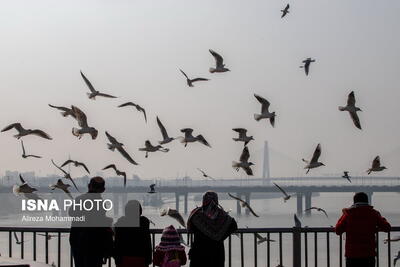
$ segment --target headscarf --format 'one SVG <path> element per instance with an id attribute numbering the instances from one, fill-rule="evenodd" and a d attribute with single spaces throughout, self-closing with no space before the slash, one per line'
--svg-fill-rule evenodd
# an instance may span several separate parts
<path id="1" fill-rule="evenodd" d="M 160 243 L 157 247 L 156 245 L 156 250 L 164 251 L 164 252 L 176 250 L 184 250 L 184 248 L 181 244 L 180 237 L 177 231 L 172 224 L 163 230 Z"/>
<path id="2" fill-rule="evenodd" d="M 203 196 L 203 201 L 202 206 L 193 210 L 188 220 L 188 228 L 190 231 L 193 226 L 202 233 L 211 239 L 217 241 L 221 241 L 225 238 L 228 231 L 229 231 L 230 225 L 233 219 L 232 217 L 228 215 L 218 203 L 218 194 L 212 191 L 207 191 Z"/>

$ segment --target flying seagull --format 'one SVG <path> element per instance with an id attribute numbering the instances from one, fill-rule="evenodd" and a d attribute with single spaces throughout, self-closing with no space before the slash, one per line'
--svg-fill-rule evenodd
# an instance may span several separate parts
<path id="1" fill-rule="evenodd" d="M 23 153 L 22 156 L 22 158 L 34 157 L 35 158 L 41 158 L 41 156 L 33 155 L 34 154 L 27 155 L 25 149 L 22 138 L 21 140 L 21 144 Z"/>
<path id="2" fill-rule="evenodd" d="M 51 190 L 55 190 L 56 188 L 61 190 L 65 192 L 72 200 L 73 198 L 68 188 L 71 186 L 68 184 L 64 184 L 62 180 L 60 179 L 58 179 L 56 184 L 52 185 L 50 185 Z"/>
<path id="3" fill-rule="evenodd" d="M 267 241 L 272 242 L 276 242 L 276 240 L 270 239 L 269 239 L 266 237 L 261 236 L 259 233 L 255 233 L 255 235 L 257 239 L 257 244 L 259 245 Z M 246 228 L 249 228 L 247 225 Z M 238 237 L 240 236 L 238 235 L 237 235 Z"/>
<path id="4" fill-rule="evenodd" d="M 80 129 L 73 127 L 72 130 L 72 134 L 80 139 L 81 139 L 84 134 L 90 134 L 93 141 L 94 140 L 96 139 L 98 134 L 98 130 L 93 127 L 88 126 L 87 117 L 84 112 L 77 107 L 72 105 L 71 107 L 79 126 L 82 128 Z"/>
<path id="5" fill-rule="evenodd" d="M 260 216 L 256 214 L 249 204 L 245 201 L 229 193 L 228 194 L 229 196 L 234 199 L 240 202 L 240 203 L 243 208 L 247 208 L 255 217 L 259 217 Z"/>
<path id="6" fill-rule="evenodd" d="M 123 176 L 124 180 L 124 187 L 126 187 L 126 172 L 125 172 L 118 170 L 116 166 L 114 165 L 116 164 L 112 164 L 108 165 L 101 170 L 105 170 L 110 168 L 114 169 L 114 170 L 118 176 Z"/>
<path id="7" fill-rule="evenodd" d="M 17 130 L 18 134 L 13 136 L 18 139 L 19 139 L 24 136 L 30 135 L 34 135 L 47 139 L 52 140 L 52 139 L 48 134 L 41 130 L 37 129 L 26 129 L 19 123 L 12 123 L 1 130 L 1 132 L 4 132 L 14 128 Z"/>
<path id="8" fill-rule="evenodd" d="M 183 70 L 179 69 L 182 74 L 186 77 L 187 81 L 187 85 L 190 87 L 194 87 L 193 83 L 195 82 L 202 81 L 207 81 L 210 79 L 203 78 L 199 78 L 189 79 L 185 72 Z"/>
<path id="9" fill-rule="evenodd" d="M 318 161 L 319 158 L 321 154 L 321 146 L 322 145 L 318 144 L 313 154 L 311 161 L 310 161 L 303 159 L 302 159 L 307 165 L 303 168 L 306 169 L 307 169 L 306 175 L 311 170 L 309 169 L 316 168 L 321 166 L 325 166 L 323 163 L 319 162 Z"/>
<path id="10" fill-rule="evenodd" d="M 214 178 L 208 175 L 202 170 L 199 168 L 197 168 L 198 171 L 202 173 L 202 175 L 204 178 L 208 178 L 212 180 L 216 180 Z"/>
<path id="11" fill-rule="evenodd" d="M 70 174 L 71 173 L 69 173 L 64 170 L 53 161 L 53 159 L 51 159 L 51 161 L 55 167 L 61 171 L 62 173 L 63 171 L 64 177 L 64 178 L 70 180 L 78 192 L 79 192 L 79 188 L 78 190 L 77 186 L 73 180 Z"/>
<path id="12" fill-rule="evenodd" d="M 125 103 L 124 103 L 118 106 L 118 107 L 122 107 L 131 106 L 135 107 L 137 111 L 142 112 L 144 115 L 145 122 L 147 123 L 147 118 L 145 109 L 143 108 L 139 105 L 132 102 L 127 102 Z"/>
<path id="13" fill-rule="evenodd" d="M 167 152 L 170 150 L 167 148 L 162 147 L 161 145 L 153 146 L 149 140 L 146 140 L 145 143 L 145 147 L 143 148 L 139 148 L 139 151 L 145 151 L 146 153 L 145 158 L 147 158 L 149 152 L 157 152 L 155 151 Z"/>
<path id="14" fill-rule="evenodd" d="M 344 173 L 342 177 L 342 178 L 347 179 L 351 184 L 351 179 L 350 178 L 352 177 L 349 176 L 349 172 L 347 171 L 342 172 Z"/>
<path id="15" fill-rule="evenodd" d="M 211 67 L 209 70 L 210 73 L 220 72 L 224 72 L 231 71 L 227 68 L 225 68 L 225 64 L 223 64 L 223 57 L 216 52 L 210 49 L 209 50 L 209 51 L 212 55 L 214 58 L 216 63 L 216 67 L 215 68 Z"/>
<path id="16" fill-rule="evenodd" d="M 175 139 L 173 138 L 168 136 L 168 134 L 164 126 L 159 119 L 157 115 L 157 123 L 159 127 L 163 137 L 163 140 L 158 142 L 160 143 L 158 144 L 162 144 L 161 145 L 169 143 Z"/>
<path id="17" fill-rule="evenodd" d="M 65 107 L 61 106 L 57 106 L 49 104 L 48 104 L 50 107 L 60 110 L 63 117 L 71 116 L 71 117 L 75 118 L 75 114 L 73 113 L 72 109 Z"/>
<path id="18" fill-rule="evenodd" d="M 245 146 L 252 140 L 254 140 L 253 136 L 248 136 L 246 135 L 247 131 L 247 129 L 241 128 L 233 128 L 232 130 L 238 133 L 239 134 L 238 138 L 233 138 L 234 141 L 244 142 L 244 146 Z"/>
<path id="19" fill-rule="evenodd" d="M 240 157 L 239 162 L 233 161 L 232 163 L 232 167 L 236 169 L 236 171 L 239 171 L 240 167 L 241 168 L 245 171 L 247 175 L 253 175 L 253 172 L 251 168 L 250 167 L 255 164 L 253 163 L 248 161 L 250 156 L 249 151 L 247 146 L 245 146 Z"/>
<path id="20" fill-rule="evenodd" d="M 134 165 L 138 165 L 125 150 L 123 147 L 124 145 L 121 143 L 120 143 L 112 136 L 106 131 L 105 133 L 108 139 L 111 144 L 107 144 L 108 148 L 112 151 L 114 151 L 116 148 L 118 152 L 132 164 Z"/>
<path id="21" fill-rule="evenodd" d="M 116 98 L 118 97 L 107 94 L 102 93 L 96 90 L 95 89 L 91 83 L 82 72 L 81 70 L 80 73 L 82 77 L 90 91 L 90 93 L 87 93 L 87 95 L 89 98 L 90 99 L 95 100 L 96 96 L 100 96 L 108 98 Z"/>
<path id="22" fill-rule="evenodd" d="M 287 194 L 285 190 L 275 183 L 272 183 L 283 193 L 284 197 L 283 196 L 284 202 L 285 202 L 290 199 L 293 195 L 291 195 Z"/>
<path id="23" fill-rule="evenodd" d="M 396 266 L 397 261 L 400 259 L 400 250 L 394 258 L 393 262 L 393 266 Z"/>
<path id="24" fill-rule="evenodd" d="M 39 237 L 40 236 L 46 237 L 48 239 L 46 240 L 51 240 L 53 238 L 58 237 L 58 234 L 47 234 L 47 237 L 46 236 L 46 234 L 42 234 L 38 233 Z M 62 235 L 59 236 L 63 237 L 67 235 L 66 234 Z"/>
<path id="25" fill-rule="evenodd" d="M 372 167 L 371 168 L 367 170 L 368 175 L 372 172 L 379 172 L 384 170 L 387 169 L 385 166 L 381 166 L 380 157 L 378 156 L 376 156 L 372 163 Z"/>
<path id="26" fill-rule="evenodd" d="M 150 191 L 147 192 L 150 194 L 156 193 L 155 188 L 156 184 L 152 184 L 148 187 L 150 187 Z"/>
<path id="27" fill-rule="evenodd" d="M 178 222 L 184 227 L 186 228 L 186 224 L 182 216 L 177 210 L 169 208 L 165 209 L 164 209 L 160 212 L 160 216 L 165 216 L 167 215 L 174 219 Z"/>
<path id="28" fill-rule="evenodd" d="M 32 187 L 23 179 L 22 175 L 19 175 L 20 180 L 22 184 L 20 185 L 14 185 L 12 191 L 13 189 L 13 193 L 17 196 L 21 194 L 28 199 L 33 199 L 37 200 L 41 198 L 34 192 L 38 190 L 37 189 Z"/>
<path id="29" fill-rule="evenodd" d="M 327 213 L 324 209 L 316 207 L 312 207 L 307 209 L 304 211 L 312 210 L 316 210 L 320 212 L 323 212 L 328 219 L 328 214 Z"/>
<path id="30" fill-rule="evenodd" d="M 285 8 L 282 10 L 281 11 L 282 13 L 281 18 L 285 17 L 287 14 L 287 13 L 291 13 L 289 11 L 290 6 L 288 3 Z"/>
<path id="31" fill-rule="evenodd" d="M 192 135 L 193 129 L 189 128 L 183 128 L 185 129 L 181 129 L 181 132 L 185 134 L 185 136 L 180 138 L 181 143 L 184 143 L 186 148 L 188 143 L 195 142 L 197 141 L 211 148 L 211 146 L 210 145 L 202 135 L 197 135 L 196 137 Z"/>
<path id="32" fill-rule="evenodd" d="M 347 104 L 345 107 L 340 106 L 337 108 L 341 111 L 348 111 L 354 124 L 357 128 L 361 130 L 362 129 L 361 126 L 359 118 L 357 114 L 357 111 L 362 111 L 360 108 L 355 106 L 356 101 L 355 98 L 354 91 L 353 91 L 348 95 Z"/>
<path id="33" fill-rule="evenodd" d="M 305 72 L 306 75 L 310 74 L 309 73 L 310 64 L 314 62 L 315 62 L 315 60 L 310 58 L 308 58 L 302 61 L 305 64 L 302 66 L 300 66 L 300 68 L 304 68 Z"/>
<path id="34" fill-rule="evenodd" d="M 261 109 L 261 114 L 254 114 L 254 118 L 256 121 L 260 121 L 262 119 L 269 119 L 272 126 L 274 127 L 275 119 L 276 115 L 275 112 L 269 112 L 269 108 L 270 104 L 266 99 L 256 94 L 254 94 L 255 98 L 260 102 L 262 106 Z"/>
<path id="35" fill-rule="evenodd" d="M 67 165 L 72 163 L 75 167 L 83 167 L 89 175 L 90 173 L 90 172 L 86 165 L 84 163 L 77 161 L 69 159 L 69 160 L 66 161 L 60 166 L 63 167 Z"/>

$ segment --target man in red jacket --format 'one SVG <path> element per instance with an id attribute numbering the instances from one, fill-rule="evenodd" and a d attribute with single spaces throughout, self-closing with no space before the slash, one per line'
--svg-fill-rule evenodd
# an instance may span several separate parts
<path id="1" fill-rule="evenodd" d="M 345 255 L 346 259 L 346 267 L 375 267 L 376 245 L 375 234 L 379 231 L 389 232 L 391 227 L 384 217 L 381 216 L 379 212 L 369 205 L 367 193 L 361 192 L 354 194 L 354 204 L 349 208 L 342 209 L 343 213 L 336 225 L 335 230 L 336 234 L 340 235 L 346 233 Z"/>

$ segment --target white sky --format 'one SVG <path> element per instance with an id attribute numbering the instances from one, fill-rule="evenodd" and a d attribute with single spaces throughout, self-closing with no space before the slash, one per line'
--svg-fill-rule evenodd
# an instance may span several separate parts
<path id="1" fill-rule="evenodd" d="M 249 1 L 187 1 L 182 0 L 154 1 L 18 1 L 3 1 L 0 13 L 0 33 L 1 127 L 20 120 L 26 128 L 40 128 L 48 132 L 55 140 L 49 141 L 35 137 L 24 137 L 27 152 L 45 156 L 42 160 L 23 160 L 20 145 L 11 132 L 1 134 L 0 174 L 6 170 L 35 171 L 39 174 L 56 173 L 50 162 L 51 158 L 60 163 L 69 157 L 85 162 L 94 173 L 109 163 L 115 163 L 130 175 L 135 173 L 143 178 L 174 177 L 178 174 L 198 175 L 197 166 L 215 177 L 243 177 L 243 172 L 236 173 L 231 167 L 231 161 L 239 158 L 243 145 L 232 141 L 234 127 L 246 127 L 256 140 L 249 145 L 256 177 L 261 175 L 261 151 L 264 141 L 268 139 L 271 150 L 271 175 L 276 176 L 304 175 L 302 157 L 309 158 L 318 142 L 323 146 L 321 160 L 327 166 L 311 171 L 310 175 L 334 174 L 346 169 L 355 174 L 364 173 L 376 155 L 381 155 L 382 163 L 390 169 L 381 175 L 398 175 L 400 170 L 400 126 L 398 117 L 400 93 L 398 82 L 400 75 L 399 1 L 351 0 L 298 0 L 290 2 L 291 8 L 287 17 L 280 19 L 280 11 L 288 2 L 277 0 Z M 161 138 L 155 119 L 156 115 L 160 116 L 171 136 L 181 135 L 179 128 L 194 127 L 194 134 L 203 134 L 212 146 L 212 150 L 199 144 L 189 144 L 186 149 L 178 142 L 169 144 L 170 152 L 150 154 L 147 160 L 139 149 L 147 138 L 154 143 Z M 48 107 L 48 103 L 65 106 L 74 104 L 87 113 L 89 124 L 99 129 L 99 138 L 93 142 L 88 135 L 81 140 L 71 135 L 71 128 L 78 126 L 71 118 L 65 119 L 55 110 Z M 256 122 L 252 117 L 261 108 L 252 93 L 260 94 L 271 102 L 271 109 L 277 112 L 276 127 L 272 128 L 266 121 Z M 346 103 L 347 96 L 351 89 L 355 91 L 358 106 L 364 110 L 359 114 L 363 130 L 354 127 L 348 114 L 338 111 L 337 107 Z M 106 148 L 105 129 L 122 142 L 140 166 L 134 166 Z M 78 71 L 83 71 L 97 89 L 121 98 L 89 100 L 85 94 L 88 90 Z M 207 70 L 215 63 L 208 52 L 210 48 L 222 54 L 231 73 L 211 74 Z M 133 110 L 115 108 L 124 101 L 134 101 L 147 109 L 149 122 L 145 124 L 142 115 Z M 199 83 L 189 89 L 177 68 L 181 68 L 191 77 L 197 76 L 211 78 L 209 82 Z M 299 65 L 305 57 L 316 58 L 307 78 Z M 73 175 L 85 174 L 73 168 Z"/>

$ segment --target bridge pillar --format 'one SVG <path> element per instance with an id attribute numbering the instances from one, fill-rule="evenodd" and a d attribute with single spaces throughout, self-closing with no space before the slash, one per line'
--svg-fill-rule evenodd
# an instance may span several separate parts
<path id="1" fill-rule="evenodd" d="M 115 217 L 118 216 L 119 212 L 119 205 L 120 207 L 119 203 L 120 205 L 119 200 L 119 195 L 118 193 L 114 193 L 113 196 L 113 213 Z"/>
<path id="2" fill-rule="evenodd" d="M 184 195 L 184 214 L 187 214 L 188 212 L 188 193 L 187 191 Z"/>
<path id="3" fill-rule="evenodd" d="M 176 192 L 175 194 L 176 202 L 176 209 L 179 213 L 179 206 L 180 198 L 180 194 Z"/>
<path id="4" fill-rule="evenodd" d="M 303 194 L 301 193 L 297 193 L 296 197 L 297 201 L 297 215 L 298 217 L 302 217 L 303 213 Z"/>
<path id="5" fill-rule="evenodd" d="M 237 215 L 241 215 L 241 206 L 239 201 L 237 201 Z M 239 198 L 242 196 L 240 195 L 242 194 L 238 193 L 235 195 Z"/>
<path id="6" fill-rule="evenodd" d="M 372 198 L 373 192 L 366 192 L 367 196 L 368 196 L 369 204 L 372 205 Z"/>
<path id="7" fill-rule="evenodd" d="M 245 200 L 250 206 L 250 197 L 251 193 L 249 192 L 250 193 L 246 193 L 245 196 Z M 251 214 L 250 213 L 249 209 L 245 209 L 245 214 L 247 215 Z"/>
<path id="8" fill-rule="evenodd" d="M 307 193 L 305 193 L 305 215 L 306 217 L 310 217 L 311 215 L 311 210 L 307 210 L 311 208 L 312 198 L 312 193 L 310 192 Z"/>

